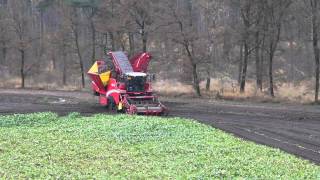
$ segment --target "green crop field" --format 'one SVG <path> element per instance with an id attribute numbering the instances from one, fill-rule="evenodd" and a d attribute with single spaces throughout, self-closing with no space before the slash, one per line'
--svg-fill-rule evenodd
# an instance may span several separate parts
<path id="1" fill-rule="evenodd" d="M 22 179 L 26 178 L 37 179 L 72 179 L 104 179 L 123 178 L 136 179 L 153 178 L 157 179 L 172 178 L 222 179 L 220 178 L 232 179 L 236 178 L 255 179 L 320 179 L 320 167 L 309 162 L 275 149 L 259 145 L 236 138 L 219 130 L 192 121 L 179 118 L 169 118 L 169 119 L 153 117 L 97 115 L 90 117 L 83 117 L 75 113 L 65 117 L 60 117 L 52 113 L 36 113 L 38 114 L 0 116 L 0 179 Z"/>

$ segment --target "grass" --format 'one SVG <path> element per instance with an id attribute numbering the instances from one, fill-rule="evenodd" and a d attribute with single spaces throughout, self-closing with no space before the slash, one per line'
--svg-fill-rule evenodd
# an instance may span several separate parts
<path id="1" fill-rule="evenodd" d="M 239 86 L 236 80 L 227 77 L 223 78 L 211 78 L 210 91 L 206 91 L 206 81 L 200 82 L 200 86 L 203 97 L 232 101 L 250 101 L 266 103 L 266 102 L 275 103 L 284 102 L 304 104 L 309 104 L 314 102 L 314 80 L 305 80 L 294 83 L 283 82 L 279 81 L 275 84 L 275 92 L 276 98 L 269 97 L 268 84 L 264 84 L 263 92 L 261 92 L 257 89 L 255 80 L 251 79 L 247 80 L 245 93 L 240 93 Z M 74 91 L 84 90 L 92 92 L 90 88 L 82 89 L 78 78 L 70 77 L 68 85 L 63 86 L 60 81 L 56 81 L 53 79 L 61 79 L 60 73 L 53 71 L 44 76 L 30 77 L 26 78 L 26 88 L 42 90 L 51 90 Z M 159 80 L 153 83 L 153 89 L 160 95 L 172 97 L 197 97 L 191 84 L 182 83 L 176 80 Z M 0 88 L 20 88 L 20 77 L 0 77 Z"/>
<path id="2" fill-rule="evenodd" d="M 250 78 L 246 83 L 246 89 L 245 93 L 240 93 L 239 86 L 236 80 L 234 80 L 227 78 L 222 79 L 212 78 L 210 86 L 210 91 L 206 91 L 206 81 L 202 81 L 200 84 L 201 91 L 203 96 L 207 98 L 212 98 L 233 101 L 242 101 L 267 102 L 274 103 L 285 102 L 303 104 L 310 104 L 314 99 L 314 86 L 313 80 L 306 80 L 295 83 L 279 82 L 275 84 L 275 92 L 276 98 L 270 97 L 269 93 L 268 84 L 263 85 L 264 88 L 262 93 L 256 86 L 256 82 Z M 153 88 L 160 94 L 166 96 L 182 97 L 186 96 L 189 97 L 195 96 L 195 92 L 191 84 L 186 84 L 179 82 L 175 80 L 164 80 L 153 83 Z"/>
<path id="3" fill-rule="evenodd" d="M 219 130 L 200 124 L 196 122 L 178 118 L 167 119 L 154 117 L 96 115 L 92 117 L 81 117 L 77 112 L 65 117 L 60 117 L 52 113 L 36 113 L 38 114 L 0 116 L 0 179 L 23 179 L 27 178 L 36 179 L 101 179 L 112 178 L 121 179 L 125 178 L 134 179 L 152 178 L 157 179 L 169 178 L 176 179 L 194 178 L 199 179 L 240 179 L 244 178 L 253 179 L 320 179 L 320 167 L 309 162 L 295 157 L 279 150 L 259 145 L 236 138 Z"/>

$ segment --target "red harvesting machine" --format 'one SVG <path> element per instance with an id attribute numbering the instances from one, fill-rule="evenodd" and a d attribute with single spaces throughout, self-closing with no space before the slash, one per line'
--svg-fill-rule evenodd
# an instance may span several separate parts
<path id="1" fill-rule="evenodd" d="M 166 107 L 159 101 L 156 95 L 154 95 L 151 85 L 151 76 L 147 74 L 148 65 L 151 59 L 151 55 L 148 53 L 142 53 L 138 54 L 129 60 L 124 52 L 119 51 L 117 52 L 110 52 L 109 54 L 112 60 L 113 67 L 109 67 L 105 61 L 96 61 L 89 71 L 88 74 L 92 81 L 92 89 L 95 95 L 99 96 L 100 104 L 107 107 L 111 110 L 117 112 L 124 112 L 128 114 L 157 115 L 166 115 L 168 111 Z"/>

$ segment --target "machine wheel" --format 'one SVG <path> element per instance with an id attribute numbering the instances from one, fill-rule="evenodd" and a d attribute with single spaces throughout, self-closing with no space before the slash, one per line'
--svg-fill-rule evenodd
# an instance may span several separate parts
<path id="1" fill-rule="evenodd" d="M 161 116 L 166 117 L 170 116 L 169 115 L 169 112 L 167 110 L 165 111 L 161 114 Z"/>
<path id="2" fill-rule="evenodd" d="M 135 108 L 133 107 L 135 106 L 130 106 L 127 110 L 126 108 L 126 113 L 130 115 L 134 115 L 138 113 L 137 112 Z"/>
<path id="3" fill-rule="evenodd" d="M 108 99 L 108 109 L 110 112 L 117 113 L 117 107 L 115 102 L 112 96 L 109 96 Z"/>
<path id="4" fill-rule="evenodd" d="M 93 95 L 96 96 L 100 96 L 100 93 L 99 93 L 95 91 L 93 91 Z"/>

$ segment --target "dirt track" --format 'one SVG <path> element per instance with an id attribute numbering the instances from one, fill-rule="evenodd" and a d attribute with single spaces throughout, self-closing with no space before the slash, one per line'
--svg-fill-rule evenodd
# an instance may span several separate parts
<path id="1" fill-rule="evenodd" d="M 203 123 L 210 125 L 228 132 L 245 139 L 281 149 L 314 162 L 320 164 L 320 106 L 305 106 L 278 104 L 239 103 L 231 102 L 209 101 L 198 99 L 173 99 L 163 98 L 163 103 L 167 105 L 171 110 L 170 115 L 191 118 Z M 96 99 L 88 93 L 80 92 L 39 91 L 21 90 L 0 90 L 0 114 L 24 113 L 50 111 L 63 115 L 73 112 L 79 112 L 85 115 L 100 113 L 105 113 L 106 109 L 98 104 Z"/>

